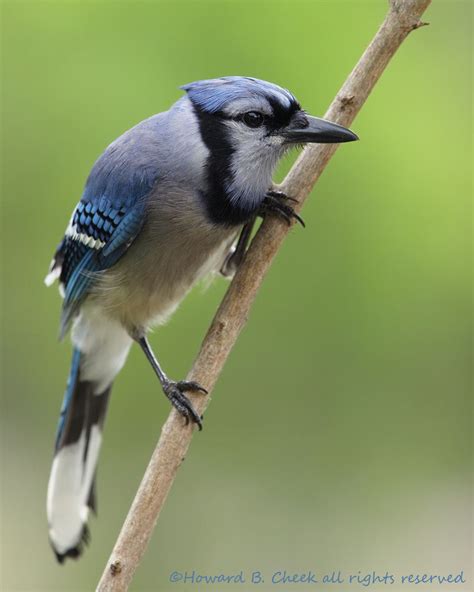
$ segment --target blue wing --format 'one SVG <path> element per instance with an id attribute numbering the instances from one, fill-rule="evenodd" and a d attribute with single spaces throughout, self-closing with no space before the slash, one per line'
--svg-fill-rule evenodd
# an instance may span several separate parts
<path id="1" fill-rule="evenodd" d="M 109 199 L 103 197 L 95 203 L 82 198 L 76 208 L 70 224 L 56 254 L 53 268 L 60 267 L 59 281 L 64 291 L 64 298 L 60 332 L 61 338 L 65 334 L 72 319 L 97 278 L 97 273 L 112 267 L 124 254 L 138 234 L 144 222 L 144 204 L 140 202 L 131 207 L 113 207 Z"/>
<path id="2" fill-rule="evenodd" d="M 58 277 L 64 292 L 64 299 L 59 336 L 63 337 L 82 303 L 96 281 L 98 273 L 112 267 L 125 253 L 139 233 L 144 223 L 146 198 L 158 177 L 156 167 L 144 166 L 143 159 L 136 159 L 137 143 L 128 141 L 127 134 L 122 142 L 112 144 L 99 159 L 92 170 L 86 185 L 83 196 L 74 211 L 64 237 L 57 250 L 47 280 L 47 284 Z"/>

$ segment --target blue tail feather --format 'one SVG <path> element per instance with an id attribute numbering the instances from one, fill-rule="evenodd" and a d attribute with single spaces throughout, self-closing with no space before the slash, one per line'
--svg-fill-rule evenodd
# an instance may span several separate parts
<path id="1" fill-rule="evenodd" d="M 72 401 L 73 394 L 78 380 L 81 355 L 81 353 L 76 347 L 73 352 L 71 367 L 66 389 L 61 407 L 60 416 L 57 428 L 55 446 L 55 450 L 58 450 L 61 438 L 64 431 L 64 427 L 67 413 Z"/>
<path id="2" fill-rule="evenodd" d="M 48 517 L 50 529 L 50 540 L 58 560 L 62 564 L 66 557 L 76 558 L 80 556 L 89 539 L 87 521 L 88 508 L 96 512 L 96 497 L 95 490 L 96 468 L 101 441 L 101 434 L 111 389 L 111 384 L 102 392 L 97 393 L 94 389 L 94 383 L 86 380 L 81 380 L 81 364 L 86 356 L 76 347 L 73 352 L 71 368 L 61 409 L 55 443 L 55 454 L 48 489 Z"/>

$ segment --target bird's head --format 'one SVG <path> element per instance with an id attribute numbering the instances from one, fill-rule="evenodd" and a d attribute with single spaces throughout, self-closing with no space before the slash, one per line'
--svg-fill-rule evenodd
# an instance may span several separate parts
<path id="1" fill-rule="evenodd" d="M 315 143 L 337 143 L 353 141 L 358 139 L 354 133 L 341 126 L 323 119 L 311 116 L 304 112 L 295 97 L 287 90 L 275 84 L 249 77 L 230 76 L 216 79 L 198 81 L 183 86 L 198 113 L 207 117 L 209 123 L 225 125 L 230 139 L 236 145 L 245 144 L 248 150 L 259 152 L 265 148 L 271 150 L 296 144 Z"/>
<path id="2" fill-rule="evenodd" d="M 213 181 L 217 181 L 227 194 L 231 202 L 249 206 L 268 189 L 275 166 L 282 155 L 292 146 L 310 143 L 338 143 L 356 140 L 357 136 L 349 130 L 337 124 L 308 115 L 289 91 L 269 82 L 247 77 L 230 76 L 215 79 L 198 81 L 183 86 L 198 119 L 201 136 L 209 151 L 209 168 Z"/>

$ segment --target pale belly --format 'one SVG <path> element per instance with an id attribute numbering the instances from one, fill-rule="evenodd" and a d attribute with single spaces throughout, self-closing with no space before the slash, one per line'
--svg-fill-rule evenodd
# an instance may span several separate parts
<path id="1" fill-rule="evenodd" d="M 175 310 L 191 288 L 203 278 L 219 271 L 240 229 L 226 229 L 206 228 L 201 225 L 184 229 L 169 227 L 162 232 L 147 230 L 139 237 L 126 254 L 116 265 L 101 276 L 89 298 L 91 303 L 100 307 L 107 316 L 117 321 L 130 333 L 164 323 Z"/>

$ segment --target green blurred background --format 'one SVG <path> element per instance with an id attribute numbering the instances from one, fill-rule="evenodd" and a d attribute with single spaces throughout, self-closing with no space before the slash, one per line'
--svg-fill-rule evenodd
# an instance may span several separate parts
<path id="1" fill-rule="evenodd" d="M 425 16 L 432 25 L 413 34 L 399 51 L 353 126 L 362 141 L 340 148 L 303 211 L 308 229 L 294 228 L 266 279 L 248 323 L 221 376 L 205 420 L 205 430 L 194 439 L 132 587 L 135 591 L 216 590 L 220 586 L 170 584 L 169 573 L 176 570 L 208 574 L 260 570 L 267 576 L 259 590 L 276 589 L 268 582 L 273 571 L 367 573 L 470 572 L 471 560 L 470 282 L 471 110 L 472 3 L 436 0 Z M 99 518 L 92 520 L 92 544 L 80 561 L 58 567 L 48 544 L 44 503 L 56 423 L 69 366 L 70 344 L 56 341 L 60 303 L 56 289 L 46 290 L 42 280 L 95 158 L 115 137 L 147 116 L 165 109 L 180 96 L 179 85 L 198 79 L 237 73 L 271 80 L 291 89 L 310 113 L 321 115 L 383 20 L 385 1 L 153 2 L 65 1 L 3 2 L 3 147 L 2 246 L 3 256 L 1 589 L 6 591 L 93 590 L 112 547 L 169 408 L 142 354 L 134 349 L 115 387 L 99 470 Z M 151 339 L 171 376 L 184 377 L 227 284 L 219 278 L 208 290 L 195 289 L 168 325 Z M 315 586 L 297 585 L 278 588 L 308 590 Z M 326 589 L 359 590 L 342 584 Z M 280 179 L 294 156 L 281 165 Z M 472 590 L 471 581 L 455 589 Z"/>

